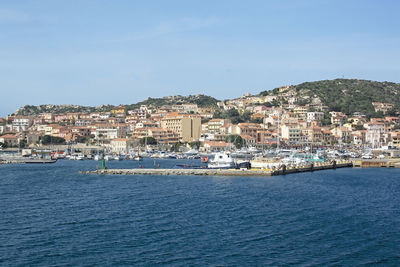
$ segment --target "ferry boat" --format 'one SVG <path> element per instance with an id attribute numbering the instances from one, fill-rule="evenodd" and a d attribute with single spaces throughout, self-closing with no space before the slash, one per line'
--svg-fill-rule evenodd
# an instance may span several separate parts
<path id="1" fill-rule="evenodd" d="M 234 160 L 229 153 L 216 153 L 214 159 L 210 160 L 207 166 L 208 168 L 213 169 L 226 169 L 235 168 L 235 165 Z"/>

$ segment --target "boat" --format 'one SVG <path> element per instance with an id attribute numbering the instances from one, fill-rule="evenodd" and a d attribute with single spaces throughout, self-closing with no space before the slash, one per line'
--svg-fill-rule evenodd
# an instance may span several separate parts
<path id="1" fill-rule="evenodd" d="M 213 169 L 226 169 L 235 168 L 235 166 L 234 159 L 229 155 L 231 154 L 218 152 L 212 160 L 210 160 L 207 166 L 208 168 Z"/>
<path id="2" fill-rule="evenodd" d="M 143 159 L 140 155 L 136 155 L 133 159 L 135 161 L 142 161 Z"/>
<path id="3" fill-rule="evenodd" d="M 104 160 L 108 161 L 113 160 L 113 157 L 110 155 L 105 155 L 104 158 Z"/>
<path id="4" fill-rule="evenodd" d="M 192 149 L 183 153 L 187 156 L 194 156 L 199 154 L 199 151 L 195 149 Z"/>
<path id="5" fill-rule="evenodd" d="M 122 157 L 119 155 L 115 155 L 113 159 L 118 161 L 122 160 Z"/>
<path id="6" fill-rule="evenodd" d="M 97 154 L 94 156 L 94 160 L 98 161 L 103 159 L 103 156 L 101 154 Z"/>
<path id="7" fill-rule="evenodd" d="M 209 160 L 208 156 L 202 156 L 201 159 L 202 164 L 203 163 L 207 163 Z"/>
<path id="8" fill-rule="evenodd" d="M 259 157 L 258 157 L 250 161 L 251 166 L 252 168 L 269 169 L 277 169 L 281 167 L 282 163 L 280 159 L 279 158 L 265 157 L 261 157 L 263 156 Z"/>

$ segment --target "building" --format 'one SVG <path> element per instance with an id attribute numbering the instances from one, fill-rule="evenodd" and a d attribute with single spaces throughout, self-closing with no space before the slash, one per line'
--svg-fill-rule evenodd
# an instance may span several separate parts
<path id="1" fill-rule="evenodd" d="M 208 122 L 208 126 L 207 131 L 211 133 L 221 133 L 225 132 L 225 130 L 224 126 L 231 123 L 232 122 L 228 119 L 213 119 Z"/>
<path id="2" fill-rule="evenodd" d="M 381 147 L 384 143 L 385 124 L 384 123 L 376 122 L 375 123 L 371 122 L 370 123 L 366 123 L 365 128 L 367 129 L 366 134 L 366 143 L 370 144 L 372 148 L 376 148 Z"/>
<path id="3" fill-rule="evenodd" d="M 375 112 L 379 112 L 380 111 L 384 113 L 385 114 L 390 110 L 394 108 L 394 105 L 390 103 L 374 102 L 372 102 L 373 107 L 374 105 Z"/>
<path id="4" fill-rule="evenodd" d="M 111 111 L 112 115 L 117 116 L 125 116 L 126 114 L 126 110 L 125 106 L 116 106 L 118 107 L 114 107 Z"/>
<path id="5" fill-rule="evenodd" d="M 301 140 L 301 128 L 296 125 L 282 125 L 281 128 L 281 136 L 283 140 L 290 144 L 294 144 L 300 142 Z"/>
<path id="6" fill-rule="evenodd" d="M 123 154 L 127 154 L 132 146 L 133 144 L 133 140 L 125 138 L 118 138 L 110 141 L 110 145 L 112 153 Z"/>
<path id="7" fill-rule="evenodd" d="M 228 149 L 228 148 L 232 148 L 233 144 L 231 143 L 227 143 L 224 141 L 204 141 L 203 146 L 203 150 L 207 152 L 213 152 L 224 151 Z"/>
<path id="8" fill-rule="evenodd" d="M 94 133 L 95 139 L 102 140 L 109 140 L 121 138 L 125 138 L 126 136 L 127 129 L 126 125 L 106 124 L 100 124 L 95 126 L 95 129 Z"/>
<path id="9" fill-rule="evenodd" d="M 391 138 L 392 146 L 396 148 L 400 148 L 400 131 L 396 131 L 391 133 Z"/>
<path id="10" fill-rule="evenodd" d="M 31 117 L 21 116 L 17 116 L 13 119 L 12 123 L 12 127 L 13 131 L 19 132 L 28 130 L 31 125 L 32 127 L 33 121 L 33 120 Z"/>
<path id="11" fill-rule="evenodd" d="M 324 119 L 324 113 L 322 112 L 307 112 L 307 122 L 315 121 L 319 121 L 323 119 Z"/>
<path id="12" fill-rule="evenodd" d="M 18 146 L 19 142 L 18 137 L 16 135 L 12 134 L 8 134 L 0 136 L 0 142 L 7 145 L 9 147 L 14 147 Z"/>
<path id="13" fill-rule="evenodd" d="M 151 137 L 152 137 L 156 140 L 158 144 L 173 144 L 178 142 L 180 138 L 180 136 L 176 133 L 173 131 L 169 129 L 165 129 L 158 127 L 154 128 L 147 128 L 146 135 L 146 136 Z"/>
<path id="14" fill-rule="evenodd" d="M 198 141 L 200 137 L 201 131 L 201 117 L 198 115 L 187 114 L 183 114 L 176 112 L 168 113 L 167 116 L 161 120 L 161 126 L 162 128 L 171 130 L 179 135 L 181 141 L 186 142 Z"/>

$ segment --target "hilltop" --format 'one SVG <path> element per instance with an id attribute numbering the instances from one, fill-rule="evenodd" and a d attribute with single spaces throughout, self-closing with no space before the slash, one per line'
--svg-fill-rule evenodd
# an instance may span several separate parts
<path id="1" fill-rule="evenodd" d="M 129 110 L 133 109 L 138 108 L 142 105 L 146 105 L 152 108 L 156 108 L 160 107 L 164 105 L 177 105 L 187 103 L 197 104 L 200 108 L 205 107 L 216 107 L 218 100 L 212 97 L 200 94 L 195 95 L 183 96 L 180 95 L 163 97 L 161 98 L 149 98 L 143 101 L 133 104 L 123 105 Z M 47 104 L 38 106 L 32 105 L 26 105 L 18 109 L 13 113 L 16 115 L 37 115 L 41 113 L 50 113 L 57 114 L 69 112 L 79 112 L 83 113 L 100 112 L 107 112 L 114 108 L 114 105 L 102 105 L 94 107 L 90 106 L 72 105 L 60 105 Z"/>
<path id="2" fill-rule="evenodd" d="M 328 106 L 329 110 L 342 112 L 346 114 L 351 114 L 355 112 L 359 112 L 363 113 L 369 117 L 377 115 L 371 102 L 383 102 L 390 103 L 395 105 L 394 111 L 400 110 L 400 83 L 382 82 L 354 79 L 335 79 L 301 83 L 301 84 L 282 87 L 271 90 L 262 91 L 258 96 L 277 96 L 273 103 L 264 103 L 264 105 L 274 105 L 287 104 L 287 100 L 291 98 L 295 99 L 294 104 L 300 105 L 315 104 L 320 104 Z M 123 105 L 129 110 L 138 108 L 142 105 L 146 105 L 150 108 L 158 108 L 164 105 L 176 105 L 188 103 L 197 104 L 200 108 L 209 107 L 216 108 L 219 100 L 207 95 L 198 94 L 186 96 L 177 95 L 158 98 L 148 98 L 135 104 Z M 42 113 L 52 113 L 56 114 L 68 112 L 105 112 L 109 111 L 116 106 L 110 105 L 103 105 L 95 107 L 75 105 L 41 105 L 37 106 L 27 105 L 18 109 L 14 114 L 17 115 L 36 115 Z"/>
<path id="3" fill-rule="evenodd" d="M 127 105 L 127 109 L 133 109 L 138 108 L 142 105 L 146 105 L 151 108 L 156 108 L 160 107 L 164 105 L 176 105 L 189 103 L 193 104 L 197 104 L 200 108 L 211 107 L 216 107 L 219 100 L 216 99 L 210 96 L 199 94 L 194 95 L 184 96 L 179 95 L 170 96 L 159 98 L 150 98 L 150 97 L 143 101 L 131 105 Z"/>
<path id="4" fill-rule="evenodd" d="M 330 110 L 342 112 L 346 114 L 351 114 L 358 111 L 370 116 L 374 114 L 374 108 L 371 102 L 387 102 L 395 105 L 395 110 L 399 110 L 400 106 L 400 84 L 389 82 L 382 82 L 354 79 L 336 79 L 334 80 L 326 80 L 302 83 L 298 85 L 294 85 L 261 92 L 260 96 L 274 95 L 278 96 L 286 94 L 291 94 L 297 98 L 297 104 L 302 105 L 314 103 L 320 103 L 328 106 Z"/>

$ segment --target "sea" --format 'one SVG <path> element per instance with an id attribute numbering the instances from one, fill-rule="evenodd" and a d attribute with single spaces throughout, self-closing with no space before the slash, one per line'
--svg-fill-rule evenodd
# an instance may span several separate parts
<path id="1" fill-rule="evenodd" d="M 80 174 L 80 170 L 93 170 L 100 166 L 100 162 L 59 160 L 56 164 L 32 165 L 0 165 L 0 266 L 231 266 L 400 266 L 400 169 L 354 169 L 350 168 L 268 177 L 152 176 L 131 176 Z M 141 162 L 127 161 L 107 161 L 108 168 L 122 168 L 153 167 L 170 168 L 177 164 L 201 164 L 195 161 L 147 159 Z"/>

